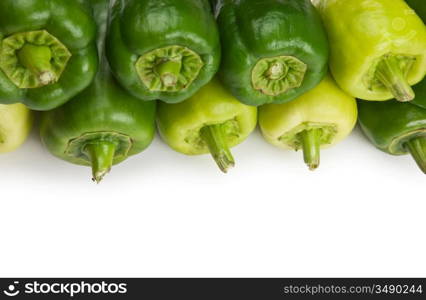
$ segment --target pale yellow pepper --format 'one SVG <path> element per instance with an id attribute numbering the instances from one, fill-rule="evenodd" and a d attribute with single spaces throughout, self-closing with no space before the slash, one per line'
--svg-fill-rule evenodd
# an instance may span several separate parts
<path id="1" fill-rule="evenodd" d="M 341 88 L 352 96 L 360 99 L 381 101 L 395 98 L 401 101 L 410 101 L 414 99 L 415 95 L 411 87 L 422 80 L 426 74 L 426 27 L 420 17 L 402 0 L 316 0 L 315 2 L 320 12 L 327 31 L 331 49 L 330 66 L 332 74 Z"/>
<path id="2" fill-rule="evenodd" d="M 330 147 L 341 141 L 351 133 L 357 121 L 357 107 L 356 100 L 341 90 L 330 76 L 327 76 L 317 87 L 308 92 L 291 102 L 283 104 L 269 104 L 261 107 L 259 111 L 259 122 L 263 135 L 268 142 L 280 148 L 297 150 L 303 149 L 305 161 L 311 170 L 315 169 L 319 166 L 320 154 L 320 149 Z"/>
<path id="3" fill-rule="evenodd" d="M 31 111 L 27 107 L 22 104 L 12 104 L 6 105 L 0 104 L 0 153 L 4 153 L 14 151 L 24 143 L 28 136 L 30 132 L 32 125 L 33 116 Z"/>

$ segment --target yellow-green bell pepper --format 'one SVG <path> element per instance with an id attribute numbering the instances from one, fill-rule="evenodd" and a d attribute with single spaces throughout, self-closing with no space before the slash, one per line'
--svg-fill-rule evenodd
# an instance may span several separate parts
<path id="1" fill-rule="evenodd" d="M 158 110 L 158 124 L 161 136 L 168 145 L 178 152 L 188 155 L 197 155 L 211 153 L 221 170 L 226 173 L 230 167 L 234 167 L 234 159 L 229 149 L 244 141 L 255 128 L 257 123 L 257 108 L 250 106 L 241 103 L 235 98 L 221 85 L 216 78 L 200 90 L 193 96 L 184 102 L 176 104 L 159 103 Z"/>
<path id="2" fill-rule="evenodd" d="M 24 143 L 28 136 L 31 130 L 33 117 L 31 111 L 22 104 L 10 104 L 8 105 L 0 104 L 0 153 L 10 152 L 15 150 Z"/>
<path id="3" fill-rule="evenodd" d="M 312 171 L 319 166 L 320 158 L 320 149 L 330 147 L 336 144 L 345 138 L 352 132 L 357 120 L 357 109 L 356 100 L 341 90 L 330 76 L 327 76 L 317 87 L 291 102 L 283 104 L 270 104 L 260 107 L 259 114 L 259 122 L 264 138 L 271 144 L 281 148 L 298 150 L 303 149 L 305 162 Z"/>
<path id="4" fill-rule="evenodd" d="M 317 4 L 328 33 L 331 49 L 330 65 L 333 76 L 342 89 L 351 95 L 359 99 L 379 101 L 389 100 L 395 98 L 400 101 L 410 101 L 414 99 L 415 95 L 411 87 L 422 80 L 426 73 L 426 27 L 418 15 L 402 0 L 318 0 Z"/>

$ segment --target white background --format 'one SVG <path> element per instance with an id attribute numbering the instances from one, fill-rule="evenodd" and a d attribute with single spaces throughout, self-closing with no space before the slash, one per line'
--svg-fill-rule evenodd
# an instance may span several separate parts
<path id="1" fill-rule="evenodd" d="M 393 157 L 376 150 L 357 129 L 351 137 L 334 148 L 323 151 L 321 168 L 315 172 L 308 172 L 300 154 L 277 149 L 263 141 L 258 132 L 233 150 L 238 166 L 227 175 L 220 173 L 209 156 L 187 157 L 172 151 L 157 138 L 147 151 L 114 168 L 102 184 L 97 186 L 90 181 L 90 169 L 74 166 L 53 157 L 41 146 L 35 133 L 21 149 L 13 153 L 0 156 L 0 276 L 278 276 L 426 276 L 426 217 L 425 177 L 409 157 Z"/>

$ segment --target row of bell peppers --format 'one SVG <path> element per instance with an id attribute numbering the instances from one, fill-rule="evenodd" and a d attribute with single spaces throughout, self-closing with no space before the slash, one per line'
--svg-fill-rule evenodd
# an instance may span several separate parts
<path id="1" fill-rule="evenodd" d="M 112 166 L 147 148 L 154 137 L 156 119 L 161 136 L 165 142 L 178 152 L 190 155 L 210 153 L 224 173 L 235 164 L 230 148 L 244 141 L 256 127 L 258 123 L 266 140 L 275 146 L 303 151 L 305 161 L 311 170 L 317 168 L 320 160 L 320 149 L 334 145 L 350 134 L 356 124 L 358 112 L 355 98 L 362 99 L 358 101 L 360 123 L 366 134 L 378 148 L 396 155 L 410 152 L 426 173 L 426 63 L 425 4 L 423 0 L 314 0 L 314 5 L 308 0 L 178 0 L 77 0 L 71 1 L 1 0 L 0 11 L 5 12 L 0 21 L 0 137 L 0 151 L 9 151 L 20 145 L 29 132 L 32 116 L 28 109 L 41 110 L 41 138 L 49 151 L 63 160 L 92 167 L 94 180 L 99 182 Z"/>

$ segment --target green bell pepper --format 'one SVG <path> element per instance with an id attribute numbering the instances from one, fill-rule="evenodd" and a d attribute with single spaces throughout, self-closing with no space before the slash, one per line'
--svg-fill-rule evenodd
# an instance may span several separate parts
<path id="1" fill-rule="evenodd" d="M 6 104 L 15 103 L 22 103 L 35 110 L 48 110 L 62 105 L 89 85 L 95 76 L 98 62 L 96 48 L 96 27 L 90 7 L 85 0 L 52 0 L 48 1 L 32 0 L 0 0 L 0 103 Z"/>
<path id="2" fill-rule="evenodd" d="M 135 96 L 143 100 L 160 100 L 170 103 L 177 103 L 185 100 L 191 96 L 210 81 L 219 68 L 220 58 L 220 42 L 216 24 L 208 0 L 117 0 L 113 12 L 107 44 L 107 53 L 113 73 L 123 87 Z"/>
<path id="3" fill-rule="evenodd" d="M 234 159 L 229 149 L 244 141 L 255 128 L 257 121 L 257 108 L 242 104 L 238 101 L 220 84 L 218 80 L 215 79 L 186 101 L 178 104 L 173 104 L 159 103 L 157 120 L 160 133 L 165 142 L 172 148 L 181 153 L 188 155 L 194 155 L 205 154 L 210 152 L 221 170 L 226 173 L 230 168 L 234 166 Z"/>
<path id="4" fill-rule="evenodd" d="M 382 101 L 394 98 L 400 101 L 411 101 L 416 96 L 411 87 L 421 81 L 426 73 L 426 29 L 422 21 L 403 0 L 320 0 L 318 6 L 327 30 L 331 47 L 330 69 L 337 82 L 344 91 L 357 98 L 367 100 Z"/>
<path id="5" fill-rule="evenodd" d="M 4 153 L 13 151 L 23 144 L 27 138 L 30 132 L 32 126 L 33 116 L 32 112 L 28 108 L 22 104 L 18 103 L 19 104 L 10 104 L 8 105 L 0 104 L 0 153 Z"/>
<path id="6" fill-rule="evenodd" d="M 415 86 L 413 88 L 414 91 L 416 96 L 412 103 L 417 105 L 425 109 L 426 109 L 426 78 L 419 83 Z M 426 1 L 422 0 L 406 0 L 407 3 L 415 10 L 418 15 L 422 18 L 423 22 L 426 22 Z"/>
<path id="7" fill-rule="evenodd" d="M 260 107 L 259 114 L 259 122 L 263 135 L 268 142 L 278 147 L 286 149 L 303 150 L 305 162 L 311 170 L 315 170 L 319 166 L 320 160 L 320 149 L 330 147 L 336 144 L 345 138 L 352 132 L 357 120 L 357 111 L 356 100 L 342 91 L 330 76 L 326 76 L 326 78 L 316 87 L 290 103 L 280 104 L 270 104 Z"/>
<path id="8" fill-rule="evenodd" d="M 52 154 L 68 162 L 92 167 L 94 181 L 99 183 L 110 170 L 112 165 L 120 163 L 132 155 L 138 154 L 148 147 L 153 139 L 155 131 L 155 102 L 144 102 L 130 95 L 119 86 L 112 76 L 104 52 L 104 44 L 109 4 L 109 0 L 92 0 L 99 30 L 99 52 L 101 59 L 100 64 L 101 68 L 92 84 L 83 92 L 63 106 L 52 111 L 43 113 L 40 130 L 43 143 Z"/>
<path id="9" fill-rule="evenodd" d="M 387 153 L 394 155 L 403 155 L 410 153 L 416 161 L 421 170 L 426 174 L 426 110 L 410 103 L 400 103 L 396 101 L 378 102 L 358 101 L 359 113 L 359 120 L 362 129 L 370 141 L 379 149 Z"/>
<path id="10" fill-rule="evenodd" d="M 292 100 L 316 86 L 326 76 L 329 50 L 326 35 L 319 15 L 309 0 L 225 0 L 223 1 L 213 1 L 214 6 L 219 9 L 218 21 L 222 44 L 222 62 L 219 73 L 221 80 L 234 96 L 245 104 L 257 106 L 269 103 L 284 103 Z"/>

